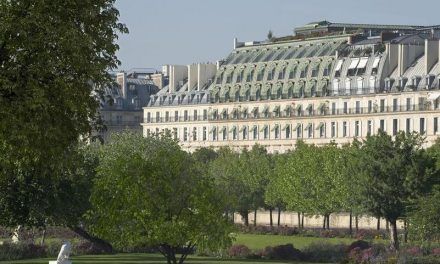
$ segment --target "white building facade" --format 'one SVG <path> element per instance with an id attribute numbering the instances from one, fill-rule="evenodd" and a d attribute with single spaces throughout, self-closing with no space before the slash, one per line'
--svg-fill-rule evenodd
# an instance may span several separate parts
<path id="1" fill-rule="evenodd" d="M 144 108 L 144 121 L 142 125 L 144 135 L 169 132 L 180 141 L 184 149 L 191 151 L 201 147 L 217 147 L 228 146 L 238 149 L 249 148 L 257 143 L 266 147 L 269 152 L 284 152 L 293 148 L 298 140 L 320 145 L 333 141 L 339 144 L 351 142 L 354 138 L 363 139 L 370 134 L 375 134 L 380 129 L 394 136 L 400 131 L 410 132 L 415 131 L 425 136 L 428 146 L 434 142 L 439 132 L 440 102 L 440 67 L 439 60 L 440 46 L 436 31 L 408 33 L 409 27 L 403 34 L 396 31 L 373 36 L 362 33 L 350 34 L 334 34 L 316 38 L 306 38 L 257 43 L 235 43 L 235 48 L 225 61 L 216 64 L 199 64 L 187 66 L 168 66 L 170 84 L 151 97 L 149 105 Z"/>

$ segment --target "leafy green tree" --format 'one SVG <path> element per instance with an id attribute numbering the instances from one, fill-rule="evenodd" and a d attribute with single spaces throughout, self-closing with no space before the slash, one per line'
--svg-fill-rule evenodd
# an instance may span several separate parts
<path id="1" fill-rule="evenodd" d="M 271 175 L 272 171 L 270 157 L 266 150 L 262 145 L 255 144 L 250 151 L 244 150 L 240 155 L 240 179 L 242 183 L 249 192 L 243 202 L 249 202 L 248 208 L 254 209 L 254 225 L 256 225 L 257 213 L 257 209 L 265 207 L 264 198 L 264 192 L 269 180 L 269 176 Z"/>
<path id="2" fill-rule="evenodd" d="M 286 159 L 289 154 L 277 154 L 273 156 L 272 163 L 273 168 L 271 173 L 268 179 L 268 182 L 266 186 L 264 195 L 265 203 L 267 206 L 278 209 L 277 225 L 280 226 L 281 216 L 281 211 L 285 209 L 286 206 L 279 190 L 279 176 L 276 172 L 276 168 L 285 166 Z"/>
<path id="3" fill-rule="evenodd" d="M 115 43 L 118 33 L 127 31 L 125 27 L 118 22 L 118 11 L 113 7 L 114 0 L 80 0 L 58 1 L 20 0 L 0 0 L 0 166 L 0 224 L 8 226 L 26 225 L 31 226 L 42 226 L 60 203 L 57 188 L 70 180 L 56 178 L 63 176 L 63 169 L 69 166 L 71 149 L 75 148 L 80 137 L 87 138 L 93 128 L 99 128 L 100 121 L 97 112 L 103 87 L 111 81 L 109 70 L 115 69 L 119 62 L 115 55 L 118 47 Z"/>
<path id="4" fill-rule="evenodd" d="M 424 139 L 416 133 L 408 134 L 401 132 L 394 139 L 381 130 L 377 135 L 367 137 L 363 144 L 359 155 L 358 170 L 361 175 L 358 180 L 360 192 L 362 196 L 362 204 L 366 211 L 371 214 L 376 216 L 385 218 L 390 223 L 390 227 L 391 248 L 398 249 L 399 245 L 397 235 L 397 220 L 406 216 L 408 205 L 410 204 L 429 188 L 429 183 L 433 174 L 432 166 L 432 161 L 428 159 L 421 147 Z"/>
<path id="5" fill-rule="evenodd" d="M 217 152 L 218 157 L 216 159 L 209 163 L 209 175 L 214 181 L 218 190 L 222 192 L 222 195 L 225 199 L 225 206 L 223 210 L 228 218 L 233 218 L 234 212 L 238 212 L 242 217 L 247 226 L 249 222 L 248 215 L 250 209 L 249 204 L 250 204 L 249 189 L 243 183 L 240 176 L 241 171 L 240 168 L 239 154 L 228 147 L 222 147 Z"/>
<path id="6" fill-rule="evenodd" d="M 156 246 L 161 253 L 166 257 L 168 263 L 183 263 L 190 252 L 198 245 L 213 250 L 224 247 L 230 244 L 230 225 L 223 215 L 223 198 L 217 190 L 209 177 L 204 177 L 189 154 L 183 151 L 177 142 L 167 137 L 152 137 L 144 138 L 140 135 L 126 133 L 115 136 L 107 145 L 102 146 L 99 154 L 100 160 L 91 197 L 92 210 L 89 214 L 93 232 L 121 247 L 140 245 Z M 180 258 L 175 257 L 178 252 L 182 252 Z"/>
<path id="7" fill-rule="evenodd" d="M 417 241 L 421 241 L 425 243 L 429 243 L 433 242 L 440 243 L 440 202 L 440 185 L 433 189 L 433 192 L 428 195 L 420 197 L 417 201 L 409 214 L 409 228 L 410 236 L 413 240 Z"/>

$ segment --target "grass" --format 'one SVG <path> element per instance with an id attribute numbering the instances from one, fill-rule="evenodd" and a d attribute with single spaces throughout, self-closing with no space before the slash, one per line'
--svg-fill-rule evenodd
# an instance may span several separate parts
<path id="1" fill-rule="evenodd" d="M 286 244 L 291 243 L 295 248 L 302 249 L 312 243 L 317 242 L 326 242 L 336 244 L 342 243 L 349 244 L 356 239 L 344 238 L 326 238 L 308 237 L 292 236 L 270 235 L 241 234 L 239 234 L 234 244 L 243 244 L 253 250 L 262 249 L 268 246 L 273 246 Z"/>
<path id="2" fill-rule="evenodd" d="M 165 264 L 164 257 L 160 255 L 156 254 L 117 254 L 115 255 L 84 256 L 81 256 L 72 258 L 72 262 L 75 264 L 144 264 Z M 196 257 L 191 256 L 185 263 L 190 264 L 232 264 L 269 263 L 285 264 L 293 262 L 284 262 L 256 260 L 246 260 L 242 259 L 238 260 L 223 259 L 219 259 L 206 257 Z M 47 264 L 50 259 L 40 259 L 38 260 L 27 260 L 7 262 L 0 262 L 0 264 Z M 294 263 L 299 264 L 299 261 Z"/>

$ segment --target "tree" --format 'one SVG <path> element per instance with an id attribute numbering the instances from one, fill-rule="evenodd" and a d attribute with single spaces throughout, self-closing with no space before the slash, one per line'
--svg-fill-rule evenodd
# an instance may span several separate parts
<path id="1" fill-rule="evenodd" d="M 281 197 L 278 184 L 279 184 L 279 174 L 276 173 L 276 168 L 285 166 L 286 159 L 288 154 L 276 154 L 273 158 L 272 163 L 273 169 L 272 167 L 272 172 L 268 180 L 265 190 L 264 196 L 265 200 L 265 204 L 273 208 L 278 208 L 277 226 L 280 226 L 281 218 L 281 210 L 285 210 L 285 204 L 282 197 Z"/>
<path id="2" fill-rule="evenodd" d="M 417 201 L 412 209 L 409 214 L 409 229 L 411 237 L 416 241 L 420 241 L 428 243 L 433 242 L 440 243 L 440 202 L 440 186 L 436 186 L 433 191 L 433 192 L 428 195 L 420 197 Z"/>
<path id="3" fill-rule="evenodd" d="M 118 33 L 127 31 L 125 27 L 118 22 L 118 11 L 113 7 L 114 0 L 83 0 L 61 1 L 18 0 L 14 1 L 0 0 L 0 117 L 0 187 L 0 191 L 5 194 L 0 200 L 0 224 L 10 226 L 22 225 L 35 226 L 43 226 L 48 217 L 59 203 L 57 192 L 53 192 L 58 184 L 65 181 L 56 177 L 62 177 L 64 168 L 68 166 L 70 150 L 74 149 L 80 137 L 84 139 L 89 136 L 93 128 L 99 128 L 100 120 L 97 114 L 102 88 L 112 80 L 108 70 L 115 69 L 119 62 L 115 55 L 118 47 L 115 43 Z"/>
<path id="4" fill-rule="evenodd" d="M 402 132 L 398 133 L 394 139 L 383 131 L 379 131 L 377 135 L 367 137 L 362 146 L 359 152 L 358 164 L 357 168 L 360 175 L 358 184 L 362 198 L 362 204 L 366 211 L 373 215 L 384 218 L 390 223 L 390 227 L 391 248 L 397 250 L 399 246 L 397 235 L 397 220 L 402 217 L 406 216 L 408 205 L 427 190 L 429 181 L 433 174 L 432 167 L 432 161 L 426 157 L 425 152 L 421 148 L 424 139 L 419 135 L 415 133 L 411 134 L 406 134 Z"/>
<path id="5" fill-rule="evenodd" d="M 230 225 L 223 215 L 223 198 L 216 189 L 211 179 L 202 175 L 190 155 L 182 150 L 177 142 L 168 137 L 154 137 L 144 138 L 140 135 L 125 133 L 114 137 L 108 145 L 103 145 L 99 153 L 100 161 L 91 197 L 92 209 L 89 215 L 92 229 L 97 234 L 121 247 L 125 246 L 144 245 L 155 246 L 166 258 L 168 263 L 184 263 L 187 256 L 196 246 L 212 249 L 222 248 L 230 244 Z M 176 258 L 177 252 L 182 252 L 180 258 Z"/>

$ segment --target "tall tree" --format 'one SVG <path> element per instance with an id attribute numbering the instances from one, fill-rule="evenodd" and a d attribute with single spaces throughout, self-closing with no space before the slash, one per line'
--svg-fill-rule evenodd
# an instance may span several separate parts
<path id="1" fill-rule="evenodd" d="M 191 156 L 180 148 L 178 143 L 167 137 L 154 137 L 144 138 L 140 135 L 126 133 L 114 137 L 110 143 L 103 146 L 100 152 L 100 162 L 91 198 L 92 210 L 89 215 L 93 231 L 119 246 L 142 245 L 156 246 L 161 253 L 166 257 L 168 263 L 184 263 L 186 257 L 196 246 L 208 248 L 213 250 L 230 245 L 230 225 L 223 215 L 224 202 L 223 198 L 214 185 L 211 179 L 202 175 Z M 181 251 L 180 259 L 175 255 Z"/>
<path id="2" fill-rule="evenodd" d="M 371 214 L 376 216 L 385 218 L 390 224 L 390 229 L 391 247 L 397 250 L 399 246 L 397 235 L 397 220 L 407 214 L 408 205 L 421 194 L 427 191 L 433 174 L 432 163 L 425 155 L 425 151 L 421 150 L 423 142 L 423 138 L 416 133 L 408 134 L 401 132 L 394 139 L 383 131 L 379 131 L 377 135 L 367 137 L 359 153 L 358 171 L 361 175 L 359 179 L 360 192 L 363 198 L 362 201 L 364 208 Z"/>
<path id="3" fill-rule="evenodd" d="M 119 63 L 115 55 L 118 48 L 115 42 L 118 33 L 127 31 L 125 27 L 118 22 L 118 11 L 113 7 L 114 0 L 79 0 L 57 1 L 21 0 L 12 1 L 0 0 L 0 117 L 0 191 L 6 191 L 0 200 L 0 224 L 9 226 L 22 225 L 40 226 L 44 224 L 58 198 L 56 193 L 51 192 L 57 184 L 58 176 L 62 176 L 70 149 L 74 148 L 80 137 L 87 138 L 94 127 L 99 128 L 98 100 L 102 94 L 102 88 L 112 80 L 108 72 L 116 67 Z"/>

